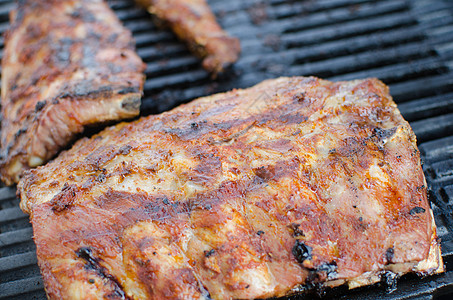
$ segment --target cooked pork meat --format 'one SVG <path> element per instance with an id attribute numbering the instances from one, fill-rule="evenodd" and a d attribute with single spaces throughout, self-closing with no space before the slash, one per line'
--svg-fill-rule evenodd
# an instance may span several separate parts
<path id="1" fill-rule="evenodd" d="M 2 179 L 8 184 L 16 183 L 23 170 L 40 165 L 51 158 L 88 125 L 138 116 L 144 78 L 143 73 L 145 66 L 134 50 L 134 44 L 130 32 L 124 28 L 107 4 L 99 0 L 50 1 L 46 0 L 18 0 L 18 7 L 11 15 L 11 27 L 5 36 L 5 46 L 2 64 L 2 105 L 1 158 L 0 167 Z"/>
<path id="2" fill-rule="evenodd" d="M 430 274 L 442 272 L 443 266 L 415 137 L 408 123 L 402 118 L 385 85 L 376 79 L 334 83 L 316 78 L 295 77 L 269 80 L 250 88 L 202 98 L 168 112 L 108 128 L 92 138 L 79 140 L 73 147 L 45 166 L 27 171 L 19 185 L 22 209 L 31 215 L 39 262 L 49 299 L 98 299 L 104 297 L 112 299 L 211 298 L 218 299 L 272 297 L 293 293 L 302 287 L 348 285 L 352 288 L 377 282 L 381 276 L 411 272 Z"/>
<path id="3" fill-rule="evenodd" d="M 240 44 L 238 39 L 230 36 L 219 26 L 214 15 L 205 0 L 137 0 L 135 1 L 147 9 L 155 17 L 157 21 L 170 27 L 180 39 L 186 42 L 190 50 L 203 59 L 203 67 L 208 71 L 212 73 L 214 77 L 237 60 L 240 52 Z"/>

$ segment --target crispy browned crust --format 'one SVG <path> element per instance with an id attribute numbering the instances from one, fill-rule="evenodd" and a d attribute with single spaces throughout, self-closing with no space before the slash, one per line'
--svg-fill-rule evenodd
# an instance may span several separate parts
<path id="1" fill-rule="evenodd" d="M 24 0 L 18 2 L 17 10 L 11 13 L 11 26 L 5 37 L 5 46 L 2 64 L 2 101 L 1 160 L 0 164 L 2 180 L 7 184 L 17 182 L 23 170 L 39 165 L 51 158 L 88 125 L 138 116 L 144 78 L 143 73 L 145 66 L 134 50 L 134 44 L 130 32 L 123 27 L 111 9 L 102 1 L 79 0 L 71 1 Z"/>
<path id="2" fill-rule="evenodd" d="M 199 99 L 166 113 L 111 127 L 90 139 L 83 139 L 46 166 L 28 171 L 19 185 L 22 209 L 31 214 L 38 257 L 48 295 L 51 299 L 68 298 L 100 298 L 119 294 L 134 299 L 185 298 L 204 298 L 208 294 L 215 299 L 272 297 L 295 292 L 301 286 L 321 284 L 332 286 L 347 283 L 352 288 L 373 283 L 388 271 L 400 275 L 409 272 L 432 274 L 444 270 L 415 138 L 408 123 L 402 118 L 385 85 L 376 79 L 334 83 L 314 78 L 294 77 L 266 81 L 249 89 L 233 91 Z"/>
<path id="3" fill-rule="evenodd" d="M 186 42 L 191 51 L 201 58 L 203 58 L 203 67 L 215 76 L 220 73 L 227 67 L 237 61 L 240 53 L 240 44 L 238 39 L 230 36 L 219 26 L 214 15 L 205 0 L 137 0 L 135 1 L 147 9 L 151 14 L 156 17 L 158 21 L 170 27 L 180 39 Z"/>

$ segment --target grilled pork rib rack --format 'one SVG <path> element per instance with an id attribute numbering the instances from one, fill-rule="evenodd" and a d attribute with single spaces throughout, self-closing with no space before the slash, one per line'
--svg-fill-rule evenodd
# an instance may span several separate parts
<path id="1" fill-rule="evenodd" d="M 84 138 L 47 165 L 27 171 L 18 186 L 23 210 L 30 214 L 39 263 L 49 299 L 72 298 L 152 299 L 164 297 L 179 298 L 183 297 L 219 299 L 269 297 L 291 294 L 300 287 L 348 285 L 352 288 L 377 282 L 383 274 L 401 275 L 406 273 L 431 274 L 443 272 L 443 265 L 415 137 L 408 123 L 402 118 L 385 85 L 376 79 L 348 81 L 335 83 L 311 77 L 293 77 L 265 81 L 251 88 L 204 97 L 165 113 L 110 127 L 91 138 Z"/>

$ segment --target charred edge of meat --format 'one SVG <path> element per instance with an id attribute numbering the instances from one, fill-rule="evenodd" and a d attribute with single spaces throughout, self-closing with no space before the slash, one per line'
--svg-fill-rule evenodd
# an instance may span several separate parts
<path id="1" fill-rule="evenodd" d="M 90 247 L 81 247 L 75 252 L 77 257 L 82 259 L 86 261 L 85 268 L 86 269 L 94 272 L 101 277 L 111 282 L 115 290 L 105 297 L 114 299 L 118 298 L 123 299 L 132 299 L 126 295 L 123 288 L 117 279 L 113 275 L 109 274 L 107 269 L 99 264 L 99 259 L 94 256 L 92 251 Z"/>
<path id="2" fill-rule="evenodd" d="M 310 260 L 312 257 L 312 249 L 311 247 L 306 245 L 300 240 L 296 240 L 295 244 L 292 250 L 292 253 L 298 262 L 302 265 L 305 260 Z"/>
<path id="3" fill-rule="evenodd" d="M 336 279 L 337 273 L 337 264 L 334 260 L 330 262 L 321 264 L 314 272 L 319 280 L 326 281 Z"/>
<path id="4" fill-rule="evenodd" d="M 387 292 L 387 293 L 391 293 L 395 291 L 397 288 L 397 281 L 399 276 L 395 273 L 390 271 L 386 271 L 381 274 L 381 284 L 384 285 Z"/>
<path id="5" fill-rule="evenodd" d="M 320 298 L 325 292 L 326 287 L 323 283 L 327 281 L 337 279 L 337 264 L 334 260 L 330 262 L 321 264 L 317 269 L 312 269 L 308 275 L 305 282 L 305 290 L 308 291 L 315 292 Z"/>
<path id="6" fill-rule="evenodd" d="M 324 284 L 325 281 L 333 280 L 337 278 L 337 264 L 334 260 L 329 263 L 324 263 L 320 265 L 317 269 L 309 269 L 309 273 L 303 285 L 299 285 L 291 292 L 294 296 L 299 295 L 303 293 L 308 296 L 309 295 L 314 295 L 318 298 L 323 297 L 326 293 L 327 288 Z M 313 297 L 307 297 L 307 299 L 311 299 Z"/>

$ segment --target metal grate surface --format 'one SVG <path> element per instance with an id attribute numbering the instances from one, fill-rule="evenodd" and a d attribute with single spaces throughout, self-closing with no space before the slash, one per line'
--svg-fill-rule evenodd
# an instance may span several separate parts
<path id="1" fill-rule="evenodd" d="M 344 80 L 367 77 L 378 77 L 390 86 L 391 92 L 403 115 L 410 123 L 417 135 L 425 171 L 447 271 L 444 275 L 422 278 L 411 275 L 405 276 L 399 281 L 397 290 L 388 294 L 384 286 L 377 286 L 348 291 L 342 287 L 322 293 L 298 298 L 352 299 L 450 299 L 453 292 L 453 0 L 383 0 L 379 1 L 357 0 L 208 0 L 223 27 L 233 35 L 241 38 L 242 56 L 231 72 L 215 81 L 210 80 L 209 75 L 201 67 L 200 61 L 189 53 L 185 46 L 177 40 L 171 32 L 157 29 L 146 12 L 134 5 L 132 0 L 111 0 L 110 4 L 124 23 L 134 34 L 139 54 L 147 64 L 145 94 L 142 106 L 142 115 L 161 112 L 197 97 L 237 87 L 248 87 L 267 78 L 296 75 L 313 75 L 334 80 Z M 27 216 L 20 211 L 14 188 L 0 187 L 0 299 L 46 299 L 37 263 L 31 228 Z M 14 6 L 14 1 L 0 0 L 0 31 L 4 32 L 8 26 L 8 13 Z M 4 38 L 0 38 L 2 48 Z"/>

